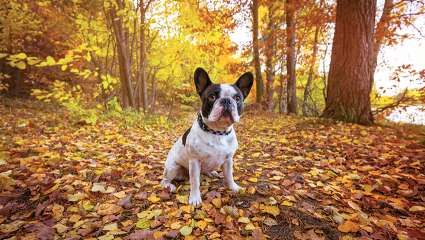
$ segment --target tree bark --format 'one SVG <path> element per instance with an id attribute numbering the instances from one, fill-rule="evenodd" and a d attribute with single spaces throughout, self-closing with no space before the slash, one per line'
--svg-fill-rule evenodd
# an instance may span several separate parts
<path id="1" fill-rule="evenodd" d="M 286 14 L 286 21 L 287 29 L 286 27 L 287 37 L 287 51 L 286 55 L 287 63 L 286 62 L 287 68 L 287 75 L 288 79 L 287 84 L 287 112 L 295 114 L 297 113 L 297 108 L 296 85 L 296 65 L 295 36 L 296 38 L 295 31 L 296 28 L 295 19 L 296 4 L 295 0 L 286 0 L 285 8 Z"/>
<path id="2" fill-rule="evenodd" d="M 318 49 L 318 37 L 320 30 L 320 26 L 316 26 L 314 37 L 312 58 L 309 69 L 308 77 L 306 85 L 304 92 L 304 96 L 302 108 L 303 114 L 305 116 L 309 115 L 308 114 L 308 99 L 310 95 L 312 81 L 313 79 L 314 71 L 316 60 Z"/>
<path id="3" fill-rule="evenodd" d="M 143 110 L 145 113 L 148 109 L 148 93 L 146 75 L 146 67 L 147 63 L 146 56 L 146 47 L 145 26 L 145 16 L 147 8 L 148 7 L 144 5 L 144 0 L 140 0 L 140 16 L 141 20 L 140 33 L 140 71 L 139 75 L 141 83 L 141 88 L 139 92 L 142 95 L 139 95 L 141 100 L 143 101 Z"/>
<path id="4" fill-rule="evenodd" d="M 259 53 L 258 34 L 258 11 L 259 5 L 258 0 L 253 0 L 252 7 L 252 15 L 253 19 L 252 24 L 253 24 L 252 28 L 253 34 L 253 60 L 255 72 L 256 80 L 256 101 L 257 103 L 261 103 L 263 94 L 263 83 L 261 73 L 261 69 Z"/>
<path id="5" fill-rule="evenodd" d="M 275 54 L 275 47 L 276 43 L 275 38 L 275 34 L 276 26 L 274 12 L 275 12 L 275 8 L 273 4 L 269 8 L 269 20 L 267 30 L 266 46 L 265 50 L 266 60 L 266 95 L 267 111 L 272 112 L 274 108 L 273 98 L 274 90 L 274 66 L 273 61 Z"/>
<path id="6" fill-rule="evenodd" d="M 372 84 L 372 66 L 374 29 L 376 9 L 376 0 L 364 0 L 360 1 L 344 0 L 337 0 L 336 20 L 335 33 L 333 43 L 330 67 L 328 80 L 326 106 L 323 116 L 329 118 L 362 124 L 369 124 L 373 123 L 370 100 L 370 95 Z"/>
<path id="7" fill-rule="evenodd" d="M 124 30 L 122 21 L 121 17 L 118 17 L 114 8 L 111 8 L 109 12 L 114 33 L 116 41 L 118 55 L 118 59 L 120 72 L 121 92 L 121 96 L 123 103 L 123 107 L 134 107 L 135 105 L 132 83 L 131 76 L 131 68 L 129 51 L 128 47 L 128 39 Z M 121 0 L 116 2 L 119 8 L 123 8 Z"/>

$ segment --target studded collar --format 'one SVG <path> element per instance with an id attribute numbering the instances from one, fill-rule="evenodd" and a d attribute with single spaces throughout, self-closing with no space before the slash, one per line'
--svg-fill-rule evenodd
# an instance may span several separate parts
<path id="1" fill-rule="evenodd" d="M 232 129 L 231 129 L 228 131 L 220 131 L 214 130 L 208 127 L 204 122 L 202 118 L 201 113 L 198 113 L 198 115 L 197 120 L 200 127 L 203 131 L 211 133 L 217 135 L 229 135 L 232 131 Z"/>

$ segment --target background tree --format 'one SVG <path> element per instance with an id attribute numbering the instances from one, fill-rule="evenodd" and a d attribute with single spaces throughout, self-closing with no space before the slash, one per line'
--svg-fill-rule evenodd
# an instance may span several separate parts
<path id="1" fill-rule="evenodd" d="M 295 47 L 296 29 L 295 15 L 296 11 L 296 2 L 292 0 L 286 0 L 285 8 L 286 12 L 287 38 L 287 52 L 286 57 L 287 79 L 287 112 L 297 114 L 297 107 L 296 84 L 296 51 Z"/>
<path id="2" fill-rule="evenodd" d="M 337 3 L 335 32 L 333 43 L 329 75 L 328 80 L 326 106 L 323 116 L 336 119 L 363 124 L 371 124 L 373 120 L 370 101 L 370 94 L 372 86 L 371 77 L 372 73 L 373 42 L 376 8 L 376 1 L 372 0 L 357 1 L 343 0 L 338 0 Z"/>
<path id="3" fill-rule="evenodd" d="M 252 38 L 253 36 L 252 42 L 253 50 L 252 48 L 253 54 L 253 62 L 255 71 L 256 91 L 256 100 L 257 104 L 262 102 L 263 92 L 263 83 L 261 73 L 261 68 L 260 57 L 258 39 L 258 32 L 259 26 L 258 28 L 259 23 L 258 16 L 259 0 L 253 0 L 252 3 Z"/>

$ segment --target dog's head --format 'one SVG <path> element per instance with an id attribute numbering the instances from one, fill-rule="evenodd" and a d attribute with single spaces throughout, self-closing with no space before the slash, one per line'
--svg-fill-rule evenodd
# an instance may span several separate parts
<path id="1" fill-rule="evenodd" d="M 242 114 L 244 105 L 243 101 L 245 100 L 249 93 L 253 84 L 253 75 L 249 72 L 245 73 L 233 84 L 213 84 L 206 71 L 201 68 L 197 68 L 194 74 L 194 80 L 197 92 L 200 96 L 202 103 L 202 108 L 201 112 L 204 120 L 210 127 L 217 128 L 226 128 L 230 126 L 234 123 L 239 122 L 241 114 Z"/>

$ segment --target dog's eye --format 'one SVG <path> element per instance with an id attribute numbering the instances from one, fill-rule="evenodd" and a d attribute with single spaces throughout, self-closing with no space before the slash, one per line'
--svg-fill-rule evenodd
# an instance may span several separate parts
<path id="1" fill-rule="evenodd" d="M 241 98 L 239 95 L 235 95 L 237 96 L 234 96 L 235 101 L 238 102 L 242 99 Z"/>
<path id="2" fill-rule="evenodd" d="M 208 100 L 211 101 L 215 101 L 216 100 L 216 96 L 212 94 L 208 96 Z"/>

